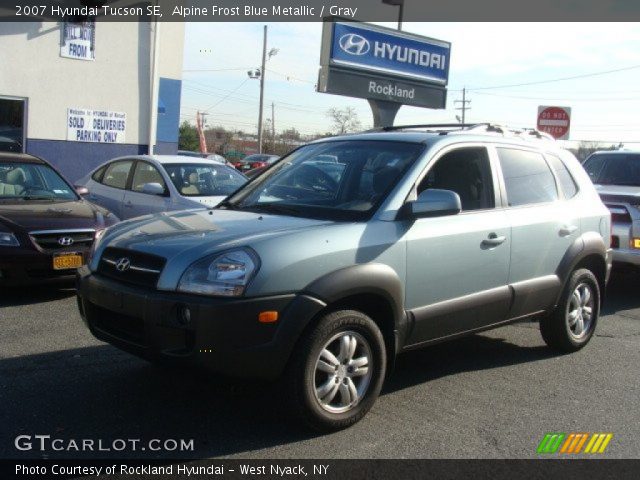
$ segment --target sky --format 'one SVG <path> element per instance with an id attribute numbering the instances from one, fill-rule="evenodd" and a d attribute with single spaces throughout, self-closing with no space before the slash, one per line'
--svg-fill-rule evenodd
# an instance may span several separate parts
<path id="1" fill-rule="evenodd" d="M 570 106 L 572 111 L 570 140 L 635 143 L 640 141 L 640 23 L 404 23 L 402 30 L 452 42 L 446 110 L 439 110 L 402 106 L 394 124 L 433 123 L 452 123 L 460 113 L 454 100 L 462 100 L 462 89 L 466 87 L 471 109 L 466 112 L 467 122 L 492 122 L 519 127 L 535 127 L 538 105 Z M 263 23 L 213 23 L 195 22 L 186 24 L 181 120 L 194 121 L 196 110 L 208 112 L 207 125 L 219 126 L 257 133 L 259 81 L 248 78 L 247 71 L 259 67 L 261 62 Z M 364 128 L 371 127 L 373 122 L 371 111 L 366 100 L 315 92 L 319 64 L 321 23 L 268 23 L 268 49 L 277 48 L 279 52 L 266 63 L 264 119 L 271 119 L 271 104 L 274 104 L 276 132 L 293 127 L 305 134 L 331 131 L 331 122 L 326 113 L 329 108 L 354 107 Z"/>

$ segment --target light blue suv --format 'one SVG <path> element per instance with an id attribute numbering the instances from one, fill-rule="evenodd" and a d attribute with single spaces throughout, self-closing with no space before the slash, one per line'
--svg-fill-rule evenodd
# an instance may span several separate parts
<path id="1" fill-rule="evenodd" d="M 538 132 L 516 131 L 483 125 L 455 130 L 437 126 L 398 128 L 322 140 L 297 149 L 241 188 L 218 207 L 142 217 L 110 227 L 95 247 L 90 265 L 79 271 L 78 302 L 81 314 L 95 337 L 149 360 L 168 360 L 203 366 L 224 374 L 275 379 L 283 376 L 292 410 L 314 427 L 323 430 L 341 429 L 358 421 L 372 407 L 398 353 L 527 318 L 539 318 L 543 339 L 554 349 L 567 352 L 582 348 L 594 333 L 611 264 L 610 215 L 577 159 Z"/>

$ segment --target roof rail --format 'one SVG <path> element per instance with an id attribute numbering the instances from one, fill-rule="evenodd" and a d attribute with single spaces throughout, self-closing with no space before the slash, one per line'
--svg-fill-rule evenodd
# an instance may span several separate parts
<path id="1" fill-rule="evenodd" d="M 372 129 L 366 131 L 371 132 L 379 132 L 394 131 L 398 130 L 422 128 L 438 130 L 451 129 L 456 129 L 463 130 L 481 126 L 483 125 L 488 126 L 488 123 L 472 124 L 450 123 L 442 123 L 438 124 L 418 124 L 402 125 L 398 125 L 379 127 Z"/>
<path id="2" fill-rule="evenodd" d="M 429 124 L 422 124 L 402 125 L 381 127 L 368 130 L 368 132 L 385 132 L 414 129 L 423 129 L 439 131 L 442 135 L 450 132 L 473 131 L 481 130 L 485 132 L 500 134 L 504 136 L 517 136 L 521 137 L 525 135 L 543 140 L 555 140 L 551 135 L 533 128 L 515 128 L 493 123 L 486 122 L 486 123 L 465 124 L 455 123 Z"/>

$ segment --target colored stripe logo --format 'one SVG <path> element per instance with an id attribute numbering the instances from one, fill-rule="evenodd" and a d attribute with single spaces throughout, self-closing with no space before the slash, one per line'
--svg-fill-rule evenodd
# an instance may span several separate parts
<path id="1" fill-rule="evenodd" d="M 613 437 L 613 433 L 548 433 L 544 436 L 537 449 L 537 454 L 577 454 L 581 453 L 590 454 L 600 454 L 604 453 L 610 442 Z"/>

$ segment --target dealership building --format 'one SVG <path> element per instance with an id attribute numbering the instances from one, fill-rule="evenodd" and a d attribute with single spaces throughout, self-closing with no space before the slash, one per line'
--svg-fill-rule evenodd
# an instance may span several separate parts
<path id="1" fill-rule="evenodd" d="M 85 18 L 75 22 L 0 22 L 0 147 L 0 151 L 20 151 L 40 156 L 54 165 L 71 181 L 76 180 L 104 161 L 117 156 L 148 153 L 150 143 L 153 153 L 177 153 L 184 38 L 184 24 L 176 22 L 161 23 L 92 21 Z"/>

